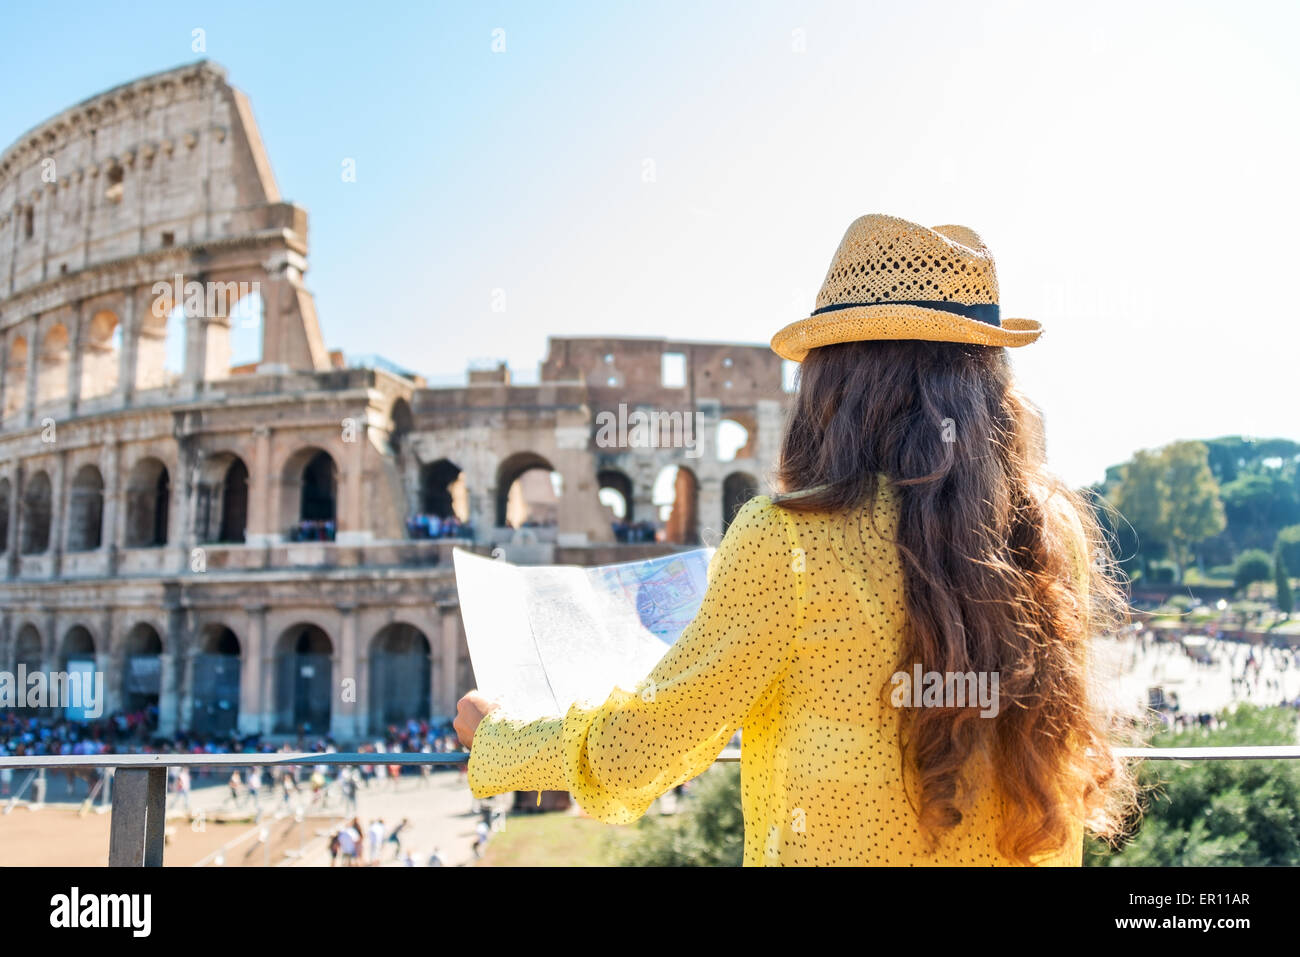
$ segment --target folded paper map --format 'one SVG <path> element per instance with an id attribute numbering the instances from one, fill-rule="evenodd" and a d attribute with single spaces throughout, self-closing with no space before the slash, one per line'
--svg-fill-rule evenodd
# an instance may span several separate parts
<path id="1" fill-rule="evenodd" d="M 714 550 L 702 548 L 642 561 L 594 567 L 519 565 L 454 549 L 455 574 L 470 656 L 480 693 L 499 703 L 513 717 L 527 719 L 564 714 L 574 702 L 602 703 L 616 686 L 631 689 L 646 676 L 697 613 L 706 588 L 708 563 Z"/>

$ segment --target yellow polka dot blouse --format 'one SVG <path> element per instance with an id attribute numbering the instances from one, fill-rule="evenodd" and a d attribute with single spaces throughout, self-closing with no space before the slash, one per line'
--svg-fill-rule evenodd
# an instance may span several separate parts
<path id="1" fill-rule="evenodd" d="M 895 709 L 881 692 L 895 672 L 905 612 L 902 569 L 891 538 L 898 520 L 895 493 L 884 483 L 876 504 L 877 536 L 865 509 L 855 518 L 784 510 L 762 495 L 741 508 L 710 563 L 708 590 L 698 614 L 640 686 L 615 690 L 603 704 L 579 703 L 561 717 L 524 722 L 498 708 L 483 719 L 473 739 L 468 771 L 472 793 L 480 798 L 512 790 L 567 790 L 594 819 L 619 824 L 635 821 L 662 794 L 706 770 L 742 727 L 742 786 L 745 865 L 1008 865 L 996 849 L 1000 810 L 990 783 L 962 819 L 929 854 L 903 784 Z M 1080 864 L 1082 828 L 1077 840 L 1045 864 Z"/>

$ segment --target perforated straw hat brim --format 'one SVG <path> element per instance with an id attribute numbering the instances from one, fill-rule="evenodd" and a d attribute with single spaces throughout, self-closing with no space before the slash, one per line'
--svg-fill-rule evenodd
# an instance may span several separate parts
<path id="1" fill-rule="evenodd" d="M 1037 340 L 1043 331 L 1037 320 L 1000 317 L 996 273 L 992 256 L 974 231 L 964 226 L 938 226 L 931 229 L 896 217 L 874 214 L 858 218 L 849 228 L 835 254 L 812 315 L 783 327 L 771 340 L 771 349 L 784 358 L 801 362 L 812 348 L 844 342 L 881 339 L 959 342 L 998 347 L 1019 347 Z"/>
<path id="2" fill-rule="evenodd" d="M 1040 337 L 1043 330 L 1037 321 L 1019 318 L 1003 318 L 1000 327 L 993 327 L 980 321 L 925 307 L 897 305 L 872 305 L 856 307 L 827 315 L 816 315 L 790 324 L 778 332 L 771 341 L 771 349 L 784 358 L 802 362 L 810 349 L 842 342 L 891 339 L 963 342 L 981 345 L 1015 347 L 1031 343 Z"/>

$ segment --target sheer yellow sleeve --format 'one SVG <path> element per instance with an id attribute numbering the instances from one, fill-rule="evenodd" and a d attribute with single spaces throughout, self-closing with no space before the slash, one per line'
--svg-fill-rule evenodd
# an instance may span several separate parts
<path id="1" fill-rule="evenodd" d="M 793 661 L 802 614 L 803 566 L 789 518 L 764 495 L 749 501 L 738 513 L 709 565 L 707 592 L 696 617 L 641 684 L 630 690 L 616 688 L 598 708 L 574 704 L 565 716 L 522 722 L 497 709 L 484 718 L 473 737 L 468 772 L 472 793 L 479 798 L 512 790 L 568 790 L 587 813 L 606 823 L 628 823 L 643 815 L 656 798 L 707 769 L 742 725 L 752 707 Z"/>

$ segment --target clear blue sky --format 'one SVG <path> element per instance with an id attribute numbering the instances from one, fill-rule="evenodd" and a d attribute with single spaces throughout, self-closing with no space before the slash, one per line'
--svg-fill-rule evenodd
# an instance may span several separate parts
<path id="1" fill-rule="evenodd" d="M 1299 299 L 1290 288 L 1300 259 L 1300 190 L 1297 186 L 1300 5 L 1293 3 L 950 3 L 238 3 L 4 4 L 0 9 L 0 139 L 5 142 L 76 101 L 134 77 L 194 60 L 192 30 L 205 30 L 207 52 L 250 97 L 283 195 L 311 211 L 311 285 L 328 344 L 354 354 L 376 352 L 437 378 L 462 372 L 468 359 L 496 357 L 533 376 L 548 334 L 622 334 L 764 342 L 784 323 L 807 314 L 843 228 L 860 213 L 886 212 L 929 224 L 963 222 L 982 233 L 998 260 L 1004 313 L 1041 319 L 1048 333 L 1014 357 L 1024 388 L 1047 412 L 1051 463 L 1073 483 L 1089 482 L 1137 448 L 1228 433 L 1300 436 L 1293 409 Z M 356 160 L 357 182 L 342 181 L 343 160 Z M 504 290 L 506 311 L 493 312 L 493 290 Z M 491 49 L 496 28 L 505 31 L 505 52 Z"/>

